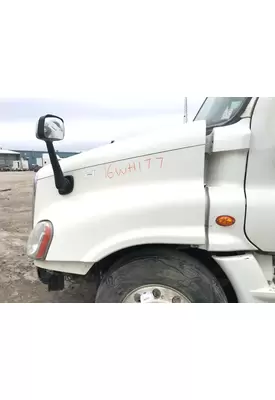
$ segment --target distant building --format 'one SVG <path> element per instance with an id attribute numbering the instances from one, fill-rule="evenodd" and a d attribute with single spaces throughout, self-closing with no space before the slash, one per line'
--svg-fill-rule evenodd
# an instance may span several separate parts
<path id="1" fill-rule="evenodd" d="M 45 156 L 45 151 L 25 150 L 17 150 L 17 154 L 19 154 L 19 158 L 23 158 L 24 160 L 28 160 L 29 168 L 30 169 L 37 165 L 42 167 L 45 162 L 43 162 L 43 160 Z M 66 158 L 79 153 L 76 152 L 62 152 L 56 151 L 57 155 L 61 158 Z"/>
<path id="2" fill-rule="evenodd" d="M 20 159 L 20 152 L 13 151 L 0 148 L 0 169 L 4 169 L 7 168 L 12 169 L 14 160 L 15 161 L 19 161 Z"/>

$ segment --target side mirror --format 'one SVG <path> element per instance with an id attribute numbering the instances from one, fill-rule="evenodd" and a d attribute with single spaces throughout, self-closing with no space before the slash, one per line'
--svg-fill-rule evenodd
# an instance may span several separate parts
<path id="1" fill-rule="evenodd" d="M 72 175 L 64 176 L 63 172 L 60 166 L 54 147 L 53 142 L 63 140 L 65 134 L 65 130 L 64 123 L 63 119 L 59 117 L 54 115 L 49 114 L 39 118 L 36 133 L 36 137 L 41 140 L 45 141 L 47 148 L 53 171 L 55 181 L 55 185 L 60 195 L 64 195 L 68 194 L 72 192 L 74 187 L 74 179 Z"/>
<path id="2" fill-rule="evenodd" d="M 37 138 L 46 142 L 50 142 L 63 140 L 65 135 L 65 128 L 63 119 L 59 117 L 54 115 L 49 114 L 39 118 L 37 126 L 36 135 Z"/>

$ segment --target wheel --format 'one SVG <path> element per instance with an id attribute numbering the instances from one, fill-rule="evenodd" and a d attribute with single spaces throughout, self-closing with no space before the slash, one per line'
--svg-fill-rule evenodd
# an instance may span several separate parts
<path id="1" fill-rule="evenodd" d="M 184 253 L 174 250 L 155 248 L 150 249 L 142 250 L 137 254 L 128 255 L 116 262 L 104 276 L 99 286 L 95 301 L 98 303 L 187 303 L 191 302 L 198 303 L 227 303 L 227 298 L 220 284 L 213 274 L 198 260 Z"/>

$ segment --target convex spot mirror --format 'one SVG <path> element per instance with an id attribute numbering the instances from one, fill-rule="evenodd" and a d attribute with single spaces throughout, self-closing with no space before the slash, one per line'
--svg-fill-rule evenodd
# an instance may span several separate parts
<path id="1" fill-rule="evenodd" d="M 48 114 L 39 118 L 37 126 L 36 137 L 41 140 L 48 142 L 59 141 L 64 139 L 65 133 L 65 128 L 63 119 L 57 116 Z"/>

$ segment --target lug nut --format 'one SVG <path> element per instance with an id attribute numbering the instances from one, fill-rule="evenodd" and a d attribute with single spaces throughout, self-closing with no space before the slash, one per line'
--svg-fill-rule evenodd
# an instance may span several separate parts
<path id="1" fill-rule="evenodd" d="M 154 289 L 152 293 L 153 293 L 154 298 L 158 299 L 159 298 L 161 297 L 161 293 L 160 290 L 156 289 Z"/>
<path id="2" fill-rule="evenodd" d="M 172 303 L 181 303 L 181 298 L 178 296 L 174 296 L 172 299 Z"/>

